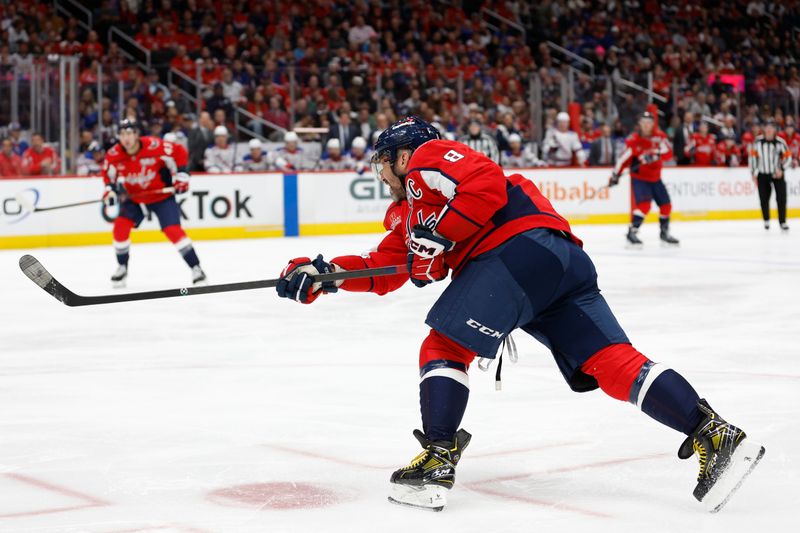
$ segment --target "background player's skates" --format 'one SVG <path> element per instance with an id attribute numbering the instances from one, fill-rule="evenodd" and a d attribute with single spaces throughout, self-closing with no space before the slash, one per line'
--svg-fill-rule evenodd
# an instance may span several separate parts
<path id="1" fill-rule="evenodd" d="M 680 241 L 671 235 L 668 230 L 662 229 L 660 233 L 660 238 L 662 245 L 667 246 L 679 246 Z"/>
<path id="2" fill-rule="evenodd" d="M 113 288 L 125 288 L 126 286 L 128 272 L 127 265 L 119 265 L 114 273 L 111 278 Z"/>
<path id="3" fill-rule="evenodd" d="M 697 485 L 693 492 L 696 499 L 702 502 L 710 512 L 717 512 L 723 507 L 764 455 L 765 448 L 747 438 L 745 432 L 722 419 L 708 404 L 705 400 L 701 399 L 698 403 L 699 408 L 705 417 L 696 429 L 684 442 L 679 449 L 678 456 L 682 459 L 686 459 L 697 453 L 700 464 Z"/>
<path id="4" fill-rule="evenodd" d="M 626 237 L 627 241 L 627 247 L 630 248 L 638 249 L 643 247 L 643 241 L 639 240 L 638 234 L 639 228 L 633 227 L 635 226 L 630 226 Z"/>
<path id="5" fill-rule="evenodd" d="M 207 285 L 207 278 L 204 272 L 199 265 L 196 265 L 191 268 L 193 286 L 203 286 Z"/>
<path id="6" fill-rule="evenodd" d="M 672 236 L 669 231 L 670 222 L 668 217 L 660 217 L 659 221 L 660 227 L 660 238 L 662 246 L 679 246 L 679 240 Z"/>
<path id="7" fill-rule="evenodd" d="M 453 441 L 429 441 L 421 431 L 415 429 L 413 433 L 424 449 L 408 466 L 397 470 L 391 476 L 391 491 L 389 501 L 395 503 L 440 512 L 446 504 L 446 492 L 453 487 L 455 480 L 455 467 L 459 461 L 462 453 L 469 444 L 472 435 L 460 428 L 456 433 Z"/>

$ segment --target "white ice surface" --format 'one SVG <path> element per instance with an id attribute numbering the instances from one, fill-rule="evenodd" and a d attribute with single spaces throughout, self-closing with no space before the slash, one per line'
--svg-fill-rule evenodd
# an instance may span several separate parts
<path id="1" fill-rule="evenodd" d="M 471 372 L 471 400 L 463 425 L 473 436 L 445 511 L 437 514 L 393 506 L 386 501 L 388 475 L 419 452 L 410 430 L 419 426 L 417 359 L 427 309 L 447 283 L 419 289 L 409 285 L 386 297 L 358 294 L 324 296 L 312 306 L 299 306 L 266 290 L 79 308 L 65 307 L 26 279 L 16 266 L 20 251 L 0 252 L 0 531 L 179 532 L 457 531 L 461 532 L 634 531 L 790 531 L 796 527 L 800 497 L 800 223 L 787 236 L 753 222 L 675 223 L 674 232 L 683 242 L 681 249 L 660 249 L 653 224 L 643 229 L 644 251 L 625 251 L 621 226 L 576 227 L 599 270 L 601 288 L 637 349 L 679 370 L 721 414 L 767 447 L 764 461 L 720 515 L 708 515 L 691 495 L 698 464 L 675 457 L 683 437 L 599 391 L 580 396 L 569 391 L 545 348 L 519 334 L 520 363 L 504 367 L 504 391 L 494 392 L 493 373 Z M 195 245 L 212 283 L 275 277 L 288 258 L 322 252 L 329 256 L 367 250 L 379 237 L 369 236 L 205 242 Z M 106 294 L 115 262 L 110 246 L 32 251 L 61 282 L 81 294 Z M 129 291 L 183 286 L 190 273 L 169 244 L 133 245 Z M 244 502 L 216 493 L 237 486 Z"/>

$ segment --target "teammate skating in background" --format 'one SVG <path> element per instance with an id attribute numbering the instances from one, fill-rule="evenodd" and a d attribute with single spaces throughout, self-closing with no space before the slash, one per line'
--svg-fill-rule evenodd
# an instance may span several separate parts
<path id="1" fill-rule="evenodd" d="M 391 501 L 436 510 L 444 508 L 446 491 L 454 486 L 456 466 L 472 436 L 459 426 L 469 398 L 468 368 L 477 355 L 493 358 L 508 335 L 518 327 L 549 347 L 566 381 L 576 393 L 600 388 L 615 399 L 631 402 L 654 419 L 686 435 L 677 455 L 686 459 L 696 452 L 701 464 L 694 496 L 716 510 L 723 504 L 764 453 L 764 448 L 747 439 L 744 432 L 724 421 L 679 373 L 642 355 L 632 345 L 599 292 L 596 269 L 565 221 L 531 181 L 518 174 L 505 176 L 501 168 L 485 156 L 460 143 L 440 139 L 436 129 L 414 116 L 396 123 L 382 133 L 376 143 L 372 170 L 389 188 L 395 201 L 388 209 L 384 223 L 388 233 L 375 250 L 367 254 L 340 256 L 325 262 L 322 256 L 293 258 L 284 269 L 277 287 L 279 296 L 309 304 L 323 294 L 341 290 L 387 294 L 410 280 L 419 287 L 445 279 L 452 270 L 452 281 L 427 315 L 430 332 L 422 344 L 419 357 L 422 430 L 413 431 L 424 450 L 407 466 L 391 474 Z M 313 277 L 321 273 L 391 265 L 407 263 L 410 273 L 384 277 L 320 283 Z"/>
<path id="2" fill-rule="evenodd" d="M 619 184 L 621 174 L 626 168 L 630 169 L 632 193 L 633 197 L 632 219 L 627 235 L 628 244 L 638 248 L 644 244 L 637 234 L 651 207 L 653 199 L 660 208 L 660 238 L 663 243 L 670 245 L 678 245 L 679 241 L 669 233 L 671 206 L 670 196 L 661 178 L 662 163 L 672 157 L 672 149 L 665 134 L 656 130 L 654 117 L 646 111 L 639 120 L 639 133 L 634 132 L 626 140 L 626 148 L 620 156 L 609 181 L 610 188 Z"/>
<path id="3" fill-rule="evenodd" d="M 105 185 L 103 200 L 108 207 L 119 203 L 119 214 L 113 224 L 113 243 L 119 266 L 110 279 L 115 287 L 124 287 L 127 279 L 131 230 L 139 225 L 145 217 L 142 206 L 157 216 L 162 231 L 176 247 L 190 268 L 193 284 L 205 284 L 206 279 L 191 241 L 180 225 L 180 212 L 174 195 L 187 192 L 189 187 L 189 176 L 187 172 L 188 154 L 183 146 L 152 137 L 140 137 L 137 122 L 125 118 L 119 125 L 119 142 L 108 151 L 103 165 L 102 174 Z"/>

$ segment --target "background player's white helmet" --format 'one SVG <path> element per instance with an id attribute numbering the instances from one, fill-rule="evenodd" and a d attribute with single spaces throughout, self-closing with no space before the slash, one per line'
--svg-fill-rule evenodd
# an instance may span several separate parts
<path id="1" fill-rule="evenodd" d="M 326 146 L 326 150 L 331 151 L 329 150 L 334 150 L 338 151 L 341 150 L 341 147 L 339 139 L 333 138 L 332 138 L 327 141 Z"/>
<path id="2" fill-rule="evenodd" d="M 352 144 L 352 148 L 363 150 L 365 150 L 367 146 L 367 142 L 365 138 L 360 136 L 353 138 Z"/>
<path id="3" fill-rule="evenodd" d="M 258 149 L 262 149 L 262 144 L 260 140 L 255 138 L 249 141 L 248 145 L 251 150 Z"/>
<path id="4" fill-rule="evenodd" d="M 284 142 L 287 143 L 296 143 L 300 140 L 298 136 L 295 132 L 291 131 L 287 131 L 284 135 Z"/>
<path id="5" fill-rule="evenodd" d="M 219 136 L 223 136 L 227 137 L 229 134 L 228 130 L 224 125 L 220 125 L 215 128 L 213 133 L 215 137 Z"/>
<path id="6" fill-rule="evenodd" d="M 556 117 L 557 122 L 570 122 L 570 117 L 568 113 L 564 112 L 559 112 Z"/>

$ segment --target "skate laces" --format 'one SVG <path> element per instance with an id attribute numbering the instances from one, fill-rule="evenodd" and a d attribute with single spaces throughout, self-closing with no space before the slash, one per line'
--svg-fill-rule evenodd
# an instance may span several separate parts
<path id="1" fill-rule="evenodd" d="M 414 469 L 421 465 L 427 458 L 430 451 L 426 449 L 417 455 L 409 464 L 409 465 L 404 468 L 406 470 L 410 469 Z"/>

